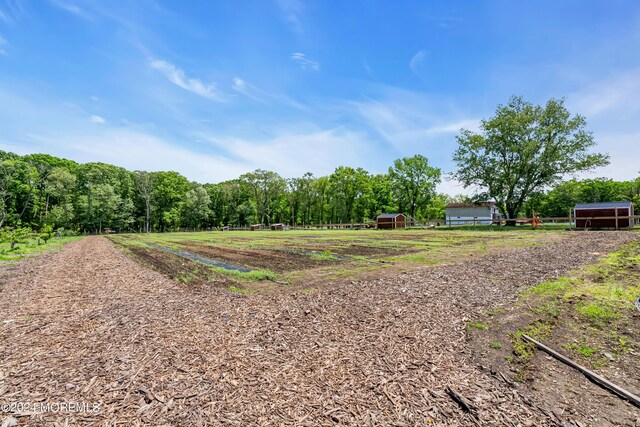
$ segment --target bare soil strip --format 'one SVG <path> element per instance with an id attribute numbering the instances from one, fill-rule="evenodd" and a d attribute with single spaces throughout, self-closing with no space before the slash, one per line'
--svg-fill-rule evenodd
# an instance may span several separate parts
<path id="1" fill-rule="evenodd" d="M 610 251 L 638 236 L 633 233 L 575 233 L 553 246 L 520 248 L 498 255 L 372 280 L 313 293 L 294 292 L 271 295 L 238 295 L 217 287 L 192 287 L 174 282 L 159 273 L 140 266 L 115 249 L 105 238 L 93 237 L 69 244 L 62 252 L 23 262 L 11 271 L 0 273 L 0 404 L 15 402 L 100 402 L 99 413 L 50 412 L 12 415 L 26 425 L 235 425 L 239 426 L 404 425 L 556 425 L 561 421 L 500 378 L 478 367 L 469 356 L 465 323 L 481 310 L 512 302 L 518 290 L 566 272 L 598 257 L 589 253 Z M 448 385 L 475 406 L 473 412 L 464 412 L 447 393 Z M 631 411 L 624 403 L 598 395 L 605 405 L 619 405 L 620 410 Z M 599 388 L 588 383 L 574 392 L 587 394 Z"/>

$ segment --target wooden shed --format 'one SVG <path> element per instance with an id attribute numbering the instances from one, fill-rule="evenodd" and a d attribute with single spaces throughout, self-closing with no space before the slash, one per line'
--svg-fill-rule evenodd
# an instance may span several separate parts
<path id="1" fill-rule="evenodd" d="M 280 231 L 285 230 L 287 229 L 287 225 L 282 223 L 276 223 L 270 225 L 270 229 L 273 231 Z"/>
<path id="2" fill-rule="evenodd" d="M 393 214 L 384 214 L 380 215 L 376 218 L 377 228 L 380 229 L 387 229 L 406 228 L 406 215 L 399 213 L 395 213 Z"/>
<path id="3" fill-rule="evenodd" d="M 250 228 L 251 231 L 256 231 L 261 230 L 262 225 L 260 224 L 253 224 L 255 225 L 251 225 Z"/>
<path id="4" fill-rule="evenodd" d="M 588 203 L 578 204 L 574 208 L 575 228 L 607 228 L 616 229 L 633 227 L 633 218 L 634 212 L 633 203 L 626 201 L 621 202 Z"/>

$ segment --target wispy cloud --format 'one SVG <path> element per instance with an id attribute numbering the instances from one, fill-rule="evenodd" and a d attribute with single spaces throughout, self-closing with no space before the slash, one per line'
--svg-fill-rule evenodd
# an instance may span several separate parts
<path id="1" fill-rule="evenodd" d="M 302 4 L 297 0 L 277 0 L 277 4 L 283 14 L 284 19 L 288 22 L 292 30 L 297 33 L 302 33 L 303 29 L 301 21 L 300 16 L 302 12 Z"/>
<path id="2" fill-rule="evenodd" d="M 102 124 L 106 123 L 106 120 L 102 117 L 97 115 L 93 115 L 90 117 L 90 121 L 91 123 Z"/>
<path id="3" fill-rule="evenodd" d="M 230 153 L 233 158 L 249 170 L 260 168 L 276 171 L 286 177 L 300 176 L 308 171 L 318 174 L 329 174 L 338 166 L 346 164 L 353 165 L 362 165 L 362 155 L 368 155 L 375 154 L 364 133 L 342 128 L 322 129 L 311 125 L 311 128 L 297 129 L 285 128 L 275 131 L 273 135 L 265 139 L 254 140 L 235 138 L 210 138 L 211 142 Z M 293 157 L 296 161 L 292 162 Z"/>
<path id="4" fill-rule="evenodd" d="M 568 96 L 567 101 L 577 112 L 587 116 L 587 118 L 609 115 L 613 118 L 618 117 L 622 114 L 623 116 L 634 115 L 640 111 L 638 100 L 640 96 L 640 80 L 638 76 L 640 69 L 636 68 L 627 72 L 616 74 L 606 78 L 595 81 L 587 85 L 580 90 Z"/>
<path id="5" fill-rule="evenodd" d="M 169 81 L 185 90 L 206 98 L 220 101 L 223 97 L 221 93 L 217 90 L 217 86 L 215 83 L 205 84 L 201 80 L 194 78 L 190 78 L 185 75 L 184 71 L 169 63 L 163 60 L 151 60 L 150 65 L 152 68 L 162 73 Z"/>
<path id="6" fill-rule="evenodd" d="M 309 111 L 309 108 L 297 101 L 283 94 L 274 93 L 268 92 L 256 86 L 237 76 L 233 78 L 232 89 L 245 96 L 256 101 L 266 104 L 279 103 L 304 111 Z"/>
<path id="7" fill-rule="evenodd" d="M 413 56 L 410 62 L 409 66 L 412 72 L 418 77 L 422 80 L 421 69 L 423 62 L 427 55 L 427 52 L 423 50 L 420 50 Z"/>
<path id="8" fill-rule="evenodd" d="M 5 0 L 4 2 L 0 1 L 0 22 L 10 23 L 20 20 L 23 15 L 26 15 L 26 11 L 23 5 L 23 0 Z"/>
<path id="9" fill-rule="evenodd" d="M 445 152 L 452 151 L 454 143 L 453 136 L 463 128 L 477 131 L 479 119 L 466 117 L 454 109 L 446 100 L 434 101 L 428 101 L 420 95 L 395 91 L 391 91 L 379 99 L 367 99 L 363 101 L 353 101 L 347 102 L 347 108 L 369 128 L 402 153 L 409 153 L 421 147 L 440 152 L 443 156 L 442 160 L 449 162 L 444 156 L 449 156 Z"/>
<path id="10" fill-rule="evenodd" d="M 291 59 L 298 64 L 301 68 L 305 70 L 309 69 L 310 70 L 317 71 L 320 69 L 320 65 L 318 62 L 308 59 L 304 53 L 296 52 L 291 55 Z"/>
<path id="11" fill-rule="evenodd" d="M 75 15 L 81 17 L 85 19 L 92 19 L 93 17 L 89 12 L 84 9 L 80 7 L 75 3 L 71 1 L 63 0 L 49 0 L 50 3 L 58 8 Z"/>
<path id="12" fill-rule="evenodd" d="M 236 76 L 233 79 L 232 89 L 245 96 L 254 100 L 261 102 L 266 102 L 261 95 L 265 94 L 260 90 L 254 86 L 248 83 L 240 77 Z"/>
<path id="13" fill-rule="evenodd" d="M 458 16 L 451 15 L 449 16 L 433 16 L 429 18 L 432 21 L 436 23 L 439 27 L 444 28 L 446 29 L 451 27 L 455 24 L 462 22 L 462 18 Z"/>
<path id="14" fill-rule="evenodd" d="M 363 61 L 363 66 L 368 75 L 372 77 L 375 75 L 374 71 L 370 65 L 369 66 L 368 62 L 366 58 Z"/>

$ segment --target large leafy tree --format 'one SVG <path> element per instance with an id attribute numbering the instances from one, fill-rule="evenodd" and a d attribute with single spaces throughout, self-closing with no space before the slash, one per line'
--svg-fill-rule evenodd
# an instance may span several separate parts
<path id="1" fill-rule="evenodd" d="M 517 216 L 529 196 L 560 181 L 564 176 L 591 169 L 608 164 L 608 155 L 589 153 L 596 144 L 593 135 L 586 130 L 586 119 L 580 115 L 571 115 L 564 105 L 564 100 L 551 99 L 543 106 L 534 105 L 520 97 L 512 97 L 506 105 L 499 105 L 494 117 L 480 121 L 480 134 L 463 129 L 457 139 L 459 146 L 454 155 L 457 171 L 452 175 L 466 186 L 477 186 L 485 191 L 478 196 L 495 199 L 502 212 L 512 218 Z"/>
<path id="2" fill-rule="evenodd" d="M 135 171 L 133 174 L 133 179 L 140 199 L 144 207 L 144 232 L 150 232 L 151 214 L 153 205 L 154 183 L 155 175 L 152 173 L 144 171 Z"/>
<path id="3" fill-rule="evenodd" d="M 4 160 L 0 160 L 0 228 L 7 222 L 11 225 L 19 224 L 28 208 L 32 203 L 36 194 L 36 187 L 38 180 L 38 173 L 35 167 L 19 158 L 15 157 L 6 156 Z"/>
<path id="4" fill-rule="evenodd" d="M 184 205 L 184 218 L 188 226 L 194 228 L 202 228 L 210 215 L 211 211 L 209 207 L 211 199 L 206 189 L 202 185 L 197 185 L 186 193 Z"/>
<path id="5" fill-rule="evenodd" d="M 369 175 L 364 169 L 360 168 L 355 169 L 350 167 L 339 166 L 329 177 L 329 188 L 332 198 L 332 209 L 333 219 L 342 222 L 350 222 L 354 220 L 354 214 L 362 199 L 370 194 Z"/>
<path id="6" fill-rule="evenodd" d="M 246 183 L 250 189 L 257 210 L 258 222 L 267 224 L 271 223 L 273 218 L 277 212 L 280 202 L 286 190 L 286 180 L 274 172 L 259 169 L 241 176 L 240 179 Z"/>
<path id="7" fill-rule="evenodd" d="M 400 209 L 409 213 L 413 219 L 418 209 L 426 207 L 435 194 L 435 188 L 441 179 L 441 169 L 430 166 L 427 158 L 419 154 L 412 157 L 407 157 L 395 160 L 393 167 L 389 167 L 389 175 L 393 184 L 392 189 Z"/>
<path id="8" fill-rule="evenodd" d="M 187 178 L 176 172 L 171 171 L 167 172 L 155 172 L 153 184 L 150 196 L 153 203 L 151 215 L 153 223 L 162 230 L 166 228 L 175 228 L 179 227 L 180 209 L 178 206 L 184 199 L 191 186 Z"/>
<path id="9" fill-rule="evenodd" d="M 65 167 L 55 167 L 48 175 L 46 179 L 47 196 L 45 209 L 47 223 L 59 227 L 71 228 L 74 215 L 73 199 L 77 183 L 77 177 Z"/>

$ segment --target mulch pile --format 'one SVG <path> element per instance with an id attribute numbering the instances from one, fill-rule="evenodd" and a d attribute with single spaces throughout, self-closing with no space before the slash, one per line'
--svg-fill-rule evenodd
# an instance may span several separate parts
<path id="1" fill-rule="evenodd" d="M 136 264 L 102 238 L 92 237 L 69 244 L 62 252 L 33 259 L 0 274 L 0 405 L 18 402 L 30 403 L 82 402 L 99 404 L 99 411 L 32 411 L 0 413 L 0 422 L 34 425 L 93 425 L 274 426 L 373 425 L 396 426 L 520 425 L 525 426 L 556 425 L 560 422 L 499 377 L 483 370 L 470 360 L 465 328 L 479 311 L 513 301 L 518 290 L 560 275 L 638 237 L 632 233 L 572 233 L 553 245 L 514 249 L 502 254 L 352 284 L 313 293 L 293 292 L 274 295 L 242 295 L 211 287 L 190 288 Z M 468 412 L 451 397 L 461 397 Z"/>

